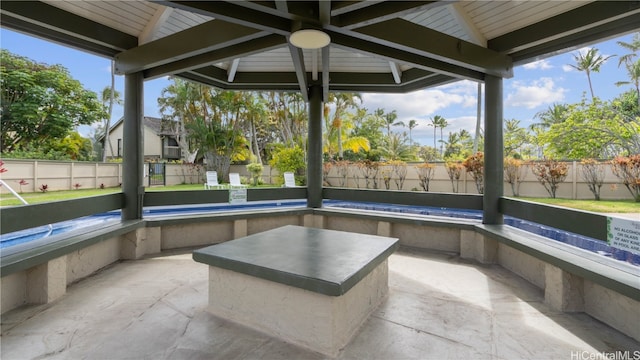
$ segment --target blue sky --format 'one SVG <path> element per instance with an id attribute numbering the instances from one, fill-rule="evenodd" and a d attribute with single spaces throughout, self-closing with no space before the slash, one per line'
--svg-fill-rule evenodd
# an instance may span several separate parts
<path id="1" fill-rule="evenodd" d="M 589 48 L 584 48 L 514 68 L 514 78 L 504 80 L 504 119 L 518 119 L 523 127 L 535 122 L 535 114 L 546 109 L 554 103 L 578 103 L 582 96 L 589 96 L 586 75 L 567 65 L 574 64 L 573 55 Z M 447 119 L 449 126 L 444 129 L 445 137 L 448 132 L 465 129 L 474 134 L 476 114 L 477 84 L 469 81 L 463 81 L 407 94 L 395 95 L 363 93 L 363 106 L 372 111 L 377 108 L 383 108 L 387 111 L 397 110 L 399 120 L 406 122 L 411 119 L 417 119 L 419 124 L 413 131 L 413 139 L 424 145 L 433 145 L 433 128 L 427 126 L 430 117 L 441 115 Z M 110 63 L 107 59 L 4 29 L 0 29 L 0 47 L 42 63 L 60 64 L 69 70 L 72 77 L 80 81 L 86 89 L 98 92 L 110 84 Z M 629 80 L 624 68 L 618 68 L 618 59 L 614 56 L 603 65 L 600 72 L 591 75 L 595 94 L 602 99 L 611 100 L 632 86 L 616 87 L 615 82 Z M 157 101 L 162 89 L 170 83 L 166 78 L 145 82 L 144 93 L 145 116 L 160 116 Z M 617 45 L 617 41 L 632 42 L 633 33 L 589 46 L 596 47 L 604 56 L 624 54 L 628 51 Z M 116 90 L 124 93 L 124 77 L 116 76 Z M 115 106 L 112 122 L 123 116 L 123 107 Z M 86 136 L 90 129 L 85 127 L 79 130 Z"/>

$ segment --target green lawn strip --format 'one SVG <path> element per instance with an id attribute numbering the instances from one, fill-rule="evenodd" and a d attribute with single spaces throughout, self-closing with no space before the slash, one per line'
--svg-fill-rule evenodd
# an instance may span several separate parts
<path id="1" fill-rule="evenodd" d="M 520 199 L 530 201 L 600 213 L 640 213 L 640 204 L 631 199 L 619 200 L 581 200 L 541 198 L 522 197 L 515 199 Z M 20 194 L 26 201 L 31 204 L 71 199 L 76 198 L 108 194 L 122 191 L 118 186 L 113 188 L 99 189 L 86 189 L 55 191 L 28 193 Z M 204 189 L 203 184 L 179 184 L 180 185 L 146 187 L 145 191 L 149 192 L 164 191 L 177 191 L 200 190 Z M 23 204 L 11 194 L 3 192 L 0 196 L 0 206 L 11 206 Z M 273 187 L 276 185 L 267 185 L 259 185 L 259 187 Z"/>
<path id="2" fill-rule="evenodd" d="M 120 187 L 100 189 L 87 189 L 69 190 L 40 192 L 26 193 L 19 194 L 30 204 L 32 204 L 71 199 L 92 196 L 103 195 L 122 191 Z M 204 190 L 203 184 L 178 184 L 180 185 L 146 187 L 145 192 L 172 191 Z M 0 207 L 5 206 L 9 206 L 22 205 L 22 202 L 9 193 L 2 193 L 0 196 Z M 257 187 L 273 187 L 276 185 L 260 185 Z"/>
<path id="3" fill-rule="evenodd" d="M 558 198 L 554 199 L 550 198 L 536 198 L 522 197 L 518 199 L 536 202 L 582 210 L 600 213 L 640 213 L 640 204 L 631 199 L 617 200 L 580 200 L 562 199 Z"/>

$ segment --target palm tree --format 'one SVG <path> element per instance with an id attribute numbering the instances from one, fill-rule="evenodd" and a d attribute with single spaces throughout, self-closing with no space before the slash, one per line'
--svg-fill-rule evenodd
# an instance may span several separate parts
<path id="1" fill-rule="evenodd" d="M 387 160 L 404 160 L 402 161 L 410 160 L 412 156 L 409 146 L 407 146 L 407 142 L 406 133 L 401 134 L 393 133 L 385 139 L 384 143 L 380 150 Z"/>
<path id="2" fill-rule="evenodd" d="M 401 124 L 401 122 L 396 122 L 398 116 L 397 115 L 396 110 L 394 110 L 389 113 L 387 113 L 383 116 L 384 122 L 385 120 L 385 125 L 387 129 L 387 136 L 390 136 L 391 130 L 391 126 L 397 126 Z"/>
<path id="3" fill-rule="evenodd" d="M 111 86 L 103 89 L 101 96 L 102 103 L 105 108 L 108 101 L 108 107 L 107 116 L 104 122 L 105 134 L 103 140 L 103 152 L 102 161 L 106 163 L 107 153 L 107 144 L 109 145 L 109 149 L 112 157 L 113 155 L 113 150 L 111 144 L 109 140 L 110 124 L 111 119 L 113 110 L 114 103 L 120 105 L 123 103 L 119 92 L 115 90 L 115 62 L 113 59 L 111 62 Z"/>
<path id="4" fill-rule="evenodd" d="M 615 83 L 616 86 L 620 86 L 630 84 L 634 84 L 638 98 L 638 107 L 640 110 L 640 59 L 634 61 L 634 58 L 637 57 L 637 52 L 640 51 L 640 33 L 635 33 L 632 43 L 629 43 L 618 41 L 617 44 L 631 51 L 631 53 L 620 56 L 618 67 L 624 64 L 629 76 L 630 81 L 620 81 Z"/>
<path id="5" fill-rule="evenodd" d="M 412 130 L 418 126 L 418 121 L 414 119 L 411 119 L 406 126 L 409 130 L 409 138 L 410 146 L 411 150 L 413 148 L 412 131 Z M 403 125 L 404 127 L 404 122 Z"/>
<path id="6" fill-rule="evenodd" d="M 338 156 L 341 160 L 343 157 L 343 151 L 342 128 L 344 119 L 347 115 L 347 110 L 350 108 L 358 109 L 358 102 L 362 102 L 361 95 L 356 93 L 329 93 L 329 101 L 326 101 L 324 111 L 325 117 L 328 121 L 330 110 L 329 103 L 335 103 L 334 116 L 330 123 L 329 132 L 328 137 L 333 133 L 335 133 L 337 137 L 338 151 Z"/>
<path id="7" fill-rule="evenodd" d="M 437 115 L 434 118 L 435 124 L 434 122 L 434 126 L 436 126 L 440 128 L 440 140 L 441 144 L 440 151 L 441 157 L 444 153 L 443 146 L 442 140 L 443 142 L 443 129 L 448 126 L 448 123 L 444 117 Z M 435 137 L 435 132 L 434 135 Z"/>
<path id="8" fill-rule="evenodd" d="M 436 135 L 437 131 L 437 124 L 439 120 L 437 120 L 441 117 L 438 115 L 434 116 L 436 117 L 431 117 L 429 120 L 432 122 L 427 126 L 433 126 L 434 130 L 434 143 L 433 148 L 436 149 L 437 149 L 436 143 L 437 139 Z"/>
<path id="9" fill-rule="evenodd" d="M 541 120 L 541 123 L 535 123 L 530 125 L 530 130 L 539 129 L 543 130 L 550 128 L 554 124 L 564 122 L 567 116 L 568 106 L 565 104 L 560 104 L 554 103 L 545 110 L 537 113 L 533 116 Z"/>
<path id="10" fill-rule="evenodd" d="M 607 60 L 616 55 L 612 55 L 605 57 L 598 53 L 598 48 L 591 48 L 584 54 L 580 52 L 574 56 L 574 60 L 576 61 L 576 65 L 569 64 L 578 71 L 584 71 L 586 74 L 588 79 L 589 87 L 593 101 L 595 98 L 594 93 L 590 76 L 592 72 L 599 72 L 601 65 Z"/>
<path id="11" fill-rule="evenodd" d="M 207 86 L 187 81 L 177 78 L 173 78 L 173 83 L 162 89 L 161 96 L 157 101 L 162 115 L 163 123 L 163 131 L 170 131 L 180 146 L 182 157 L 189 162 L 193 162 L 199 149 L 192 149 L 194 142 L 189 139 L 187 127 L 199 119 L 206 121 L 210 121 L 210 112 L 207 104 L 211 98 L 211 94 Z"/>

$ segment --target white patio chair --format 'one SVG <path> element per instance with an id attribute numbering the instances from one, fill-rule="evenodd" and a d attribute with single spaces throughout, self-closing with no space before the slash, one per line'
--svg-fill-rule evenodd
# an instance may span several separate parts
<path id="1" fill-rule="evenodd" d="M 295 180 L 295 178 L 294 173 L 290 172 L 286 172 L 283 174 L 284 178 L 284 183 L 283 187 L 297 187 Z"/>
<path id="2" fill-rule="evenodd" d="M 248 185 L 241 184 L 239 173 L 229 173 L 229 177 L 230 185 L 229 183 L 230 188 L 246 188 L 247 186 Z"/>
<path id="3" fill-rule="evenodd" d="M 218 179 L 217 172 L 215 171 L 207 171 L 206 174 L 206 181 L 204 185 L 205 190 L 206 189 L 212 189 L 210 188 L 217 189 L 224 189 L 225 185 L 219 184 Z"/>

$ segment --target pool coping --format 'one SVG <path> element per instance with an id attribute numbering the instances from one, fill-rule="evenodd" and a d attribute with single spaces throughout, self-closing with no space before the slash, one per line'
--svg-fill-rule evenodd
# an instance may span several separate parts
<path id="1" fill-rule="evenodd" d="M 145 226 L 145 220 L 128 220 L 89 231 L 42 245 L 30 248 L 20 252 L 0 256 L 0 277 L 31 268 L 72 252 L 100 242 L 113 237 L 125 234 Z"/>

